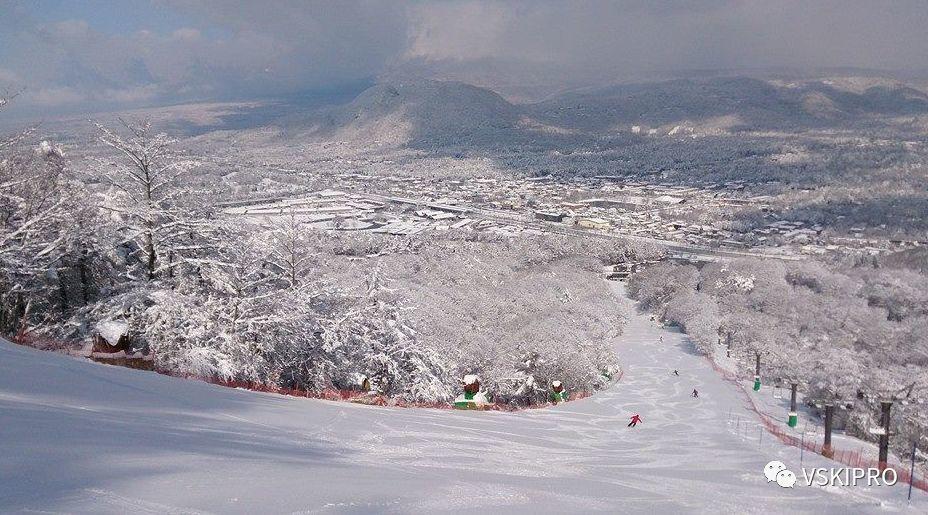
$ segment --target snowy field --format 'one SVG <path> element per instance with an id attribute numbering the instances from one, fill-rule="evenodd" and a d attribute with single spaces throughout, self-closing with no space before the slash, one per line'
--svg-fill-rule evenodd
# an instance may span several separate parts
<path id="1" fill-rule="evenodd" d="M 646 315 L 632 312 L 624 335 L 614 342 L 625 373 L 620 383 L 589 398 L 548 409 L 509 413 L 382 408 L 260 394 L 92 363 L 0 342 L 0 512 L 207 513 L 507 512 L 812 513 L 923 512 L 928 509 L 928 495 L 916 490 L 914 505 L 906 505 L 904 487 L 822 489 L 801 484 L 787 490 L 765 480 L 761 470 L 769 460 L 780 459 L 800 476 L 798 450 L 755 435 L 740 435 L 726 424 L 730 417 L 754 421 L 736 387 L 718 378 L 705 359 L 692 353 L 683 335 L 661 328 Z M 805 466 L 832 466 L 824 457 L 806 455 Z M 616 284 L 616 302 L 631 312 L 635 308 Z M 633 429 L 625 426 L 632 414 L 639 413 L 644 423 Z M 697 400 L 689 395 L 695 386 L 701 394 Z"/>

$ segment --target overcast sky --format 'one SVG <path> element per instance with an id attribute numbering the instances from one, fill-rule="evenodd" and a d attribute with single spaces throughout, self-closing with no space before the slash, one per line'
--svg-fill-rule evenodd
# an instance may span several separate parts
<path id="1" fill-rule="evenodd" d="M 414 61 L 420 67 L 439 62 L 444 69 L 495 61 L 517 65 L 491 68 L 501 81 L 519 80 L 509 75 L 530 68 L 556 75 L 561 70 L 577 79 L 598 83 L 648 71 L 782 67 L 858 67 L 920 72 L 928 68 L 928 0 L 785 0 L 509 1 L 422 1 L 405 3 L 381 1 L 157 0 L 0 0 L 0 90 L 24 90 L 18 103 L 49 112 L 85 107 L 157 104 L 194 100 L 264 97 L 323 88 L 337 88 L 375 78 Z"/>

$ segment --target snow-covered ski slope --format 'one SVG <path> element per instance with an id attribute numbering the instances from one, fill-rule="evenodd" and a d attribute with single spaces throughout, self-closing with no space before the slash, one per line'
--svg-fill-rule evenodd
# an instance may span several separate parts
<path id="1" fill-rule="evenodd" d="M 480 512 L 531 513 L 639 512 L 658 513 L 862 513 L 900 510 L 913 513 L 926 508 L 924 492 L 916 492 L 917 504 L 906 505 L 904 487 L 822 489 L 800 485 L 787 490 L 765 480 L 761 470 L 772 458 L 784 461 L 801 478 L 798 451 L 768 439 L 740 435 L 726 423 L 730 415 L 753 421 L 735 387 L 718 378 L 704 358 L 691 353 L 683 335 L 663 329 L 636 311 L 617 284 L 615 309 L 631 312 L 627 331 L 615 344 L 625 369 L 623 380 L 606 392 L 553 408 L 512 413 L 383 408 L 253 393 L 78 360 L 0 342 L 0 512 L 186 513 L 191 512 L 282 513 Z M 830 460 L 806 455 L 805 465 L 832 466 Z M 640 413 L 644 423 L 633 430 L 625 425 L 633 413 Z M 698 400 L 690 397 L 694 386 L 700 393 Z"/>

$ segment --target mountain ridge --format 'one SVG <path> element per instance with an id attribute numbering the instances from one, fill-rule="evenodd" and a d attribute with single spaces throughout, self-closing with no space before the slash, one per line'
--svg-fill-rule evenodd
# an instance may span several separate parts
<path id="1" fill-rule="evenodd" d="M 546 131 L 593 135 L 624 133 L 641 132 L 656 129 L 658 134 L 683 135 L 699 131 L 729 132 L 826 128 L 861 122 L 876 123 L 891 117 L 928 115 L 928 94 L 904 84 L 874 85 L 857 92 L 820 81 L 785 83 L 742 77 L 704 79 L 677 79 L 664 82 L 609 86 L 586 91 L 566 93 L 544 101 L 527 104 L 511 103 L 492 90 L 460 82 L 427 80 L 376 84 L 347 104 L 330 108 L 320 115 L 314 133 L 351 139 L 370 138 L 394 142 L 439 145 L 472 141 L 497 141 L 523 133 L 520 137 Z"/>

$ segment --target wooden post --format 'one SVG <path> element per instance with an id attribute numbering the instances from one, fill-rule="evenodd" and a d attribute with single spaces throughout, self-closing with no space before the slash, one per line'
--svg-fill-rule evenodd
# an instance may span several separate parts
<path id="1" fill-rule="evenodd" d="M 892 401 L 881 401 L 881 424 L 883 431 L 879 439 L 879 451 L 878 466 L 881 471 L 886 469 L 888 464 L 888 454 L 889 438 L 890 420 Z"/>
<path id="2" fill-rule="evenodd" d="M 834 404 L 826 404 L 825 407 L 824 430 L 824 441 L 822 451 L 822 455 L 828 458 L 833 458 L 834 452 L 832 445 L 832 438 L 833 418 L 835 406 Z"/>

